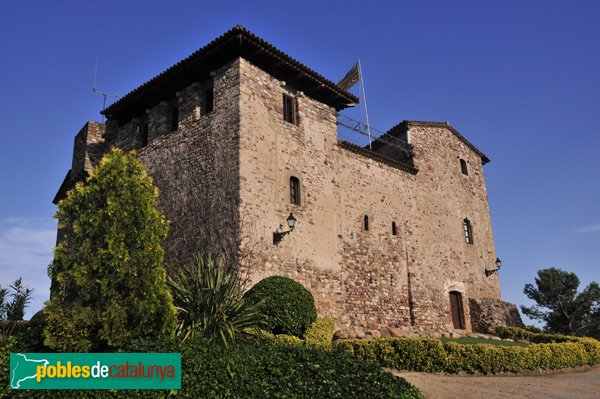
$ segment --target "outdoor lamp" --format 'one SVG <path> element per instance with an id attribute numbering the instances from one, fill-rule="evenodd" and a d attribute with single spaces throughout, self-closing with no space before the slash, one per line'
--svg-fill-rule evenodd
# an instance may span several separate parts
<path id="1" fill-rule="evenodd" d="M 289 234 L 290 232 L 294 230 L 296 219 L 292 213 L 290 213 L 290 214 L 286 220 L 289 228 L 289 230 L 280 232 L 276 230 L 273 234 L 273 244 L 275 245 L 282 241 L 285 235 Z"/>
<path id="2" fill-rule="evenodd" d="M 498 272 L 500 270 L 502 263 L 502 262 L 498 257 L 495 262 L 496 268 L 497 269 L 488 270 L 486 267 L 485 271 L 486 277 L 488 277 L 493 274 Z"/>

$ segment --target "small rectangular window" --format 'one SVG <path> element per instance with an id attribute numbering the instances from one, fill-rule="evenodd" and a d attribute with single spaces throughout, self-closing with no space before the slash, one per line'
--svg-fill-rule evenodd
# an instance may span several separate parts
<path id="1" fill-rule="evenodd" d="M 171 131 L 176 131 L 179 127 L 179 108 L 174 106 L 171 110 L 171 117 L 170 121 L 171 125 Z"/>
<path id="2" fill-rule="evenodd" d="M 463 175 L 468 175 L 467 163 L 466 162 L 464 159 L 460 159 L 460 161 L 461 171 Z"/>
<path id="3" fill-rule="evenodd" d="M 283 97 L 283 116 L 284 120 L 288 122 L 293 124 L 297 124 L 297 111 L 296 102 L 294 98 L 288 95 L 284 94 Z"/>
<path id="4" fill-rule="evenodd" d="M 471 222 L 468 219 L 464 219 L 463 222 L 464 233 L 465 241 L 468 244 L 474 244 L 473 235 Z"/>
<path id="5" fill-rule="evenodd" d="M 211 87 L 204 91 L 204 103 L 203 112 L 204 114 L 208 114 L 212 112 L 214 108 L 214 91 L 213 87 Z"/>
<path id="6" fill-rule="evenodd" d="M 296 205 L 300 205 L 301 201 L 300 196 L 300 182 L 298 178 L 294 176 L 293 176 L 291 177 L 290 178 L 290 201 L 291 203 Z"/>
<path id="7" fill-rule="evenodd" d="M 141 127 L 141 147 L 145 147 L 148 143 L 149 125 L 148 123 L 144 123 Z"/>

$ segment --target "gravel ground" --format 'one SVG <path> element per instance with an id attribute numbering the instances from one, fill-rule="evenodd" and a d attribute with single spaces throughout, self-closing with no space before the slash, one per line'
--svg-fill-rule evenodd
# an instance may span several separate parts
<path id="1" fill-rule="evenodd" d="M 538 375 L 512 376 L 483 376 L 449 375 L 409 372 L 392 372 L 419 388 L 429 399 L 493 399 L 497 398 L 558 399 L 600 399 L 600 366 L 579 371 L 575 371 Z"/>

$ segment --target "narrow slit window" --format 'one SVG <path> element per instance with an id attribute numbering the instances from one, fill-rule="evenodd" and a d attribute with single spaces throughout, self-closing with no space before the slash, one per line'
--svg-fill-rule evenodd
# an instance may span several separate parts
<path id="1" fill-rule="evenodd" d="M 473 239 L 473 235 L 471 222 L 467 219 L 463 219 L 463 225 L 465 242 L 468 244 L 472 244 L 474 243 Z"/>
<path id="2" fill-rule="evenodd" d="M 290 178 L 290 201 L 292 204 L 299 205 L 301 204 L 300 189 L 300 181 L 297 177 L 293 176 L 291 177 Z"/>
<path id="3" fill-rule="evenodd" d="M 395 222 L 393 220 L 392 225 L 392 235 L 397 235 L 397 226 Z"/>
<path id="4" fill-rule="evenodd" d="M 288 95 L 284 94 L 283 97 L 283 116 L 284 120 L 288 122 L 293 124 L 297 124 L 297 109 L 296 102 L 294 98 Z"/>
<path id="5" fill-rule="evenodd" d="M 173 107 L 171 110 L 171 120 L 170 118 L 171 126 L 171 131 L 176 131 L 179 127 L 179 107 Z"/>
<path id="6" fill-rule="evenodd" d="M 141 147 L 145 147 L 148 143 L 149 125 L 148 123 L 144 123 L 141 127 Z"/>
<path id="7" fill-rule="evenodd" d="M 206 90 L 205 89 L 204 98 L 204 106 L 203 110 L 204 110 L 203 114 L 208 114 L 212 112 L 214 108 L 214 91 L 213 87 L 211 87 Z"/>
<path id="8" fill-rule="evenodd" d="M 368 215 L 365 215 L 364 218 L 364 230 L 367 231 L 369 230 L 369 219 Z"/>
<path id="9" fill-rule="evenodd" d="M 460 159 L 460 163 L 461 171 L 463 175 L 468 175 L 468 170 L 466 161 L 464 159 Z"/>

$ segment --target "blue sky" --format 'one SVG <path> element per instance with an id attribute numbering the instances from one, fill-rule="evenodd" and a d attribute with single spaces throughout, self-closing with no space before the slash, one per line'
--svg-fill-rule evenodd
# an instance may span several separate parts
<path id="1" fill-rule="evenodd" d="M 525 283 L 532 282 L 538 269 L 553 266 L 578 273 L 583 285 L 600 279 L 600 23 L 600 1 L 528 1 L 312 2 L 204 2 L 166 1 L 41 2 L 6 2 L 1 6 L 0 41 L 2 94 L 0 100 L 0 283 L 3 287 L 20 275 L 38 291 L 28 314 L 40 309 L 48 294 L 49 282 L 46 272 L 55 238 L 53 197 L 70 165 L 74 136 L 87 119 L 99 120 L 102 98 L 92 93 L 95 61 L 99 57 L 97 84 L 99 89 L 124 94 L 239 23 L 335 82 L 361 57 L 372 125 L 384 131 L 404 119 L 448 121 L 493 160 L 485 168 L 497 253 L 504 262 L 500 280 L 504 299 L 519 304 L 529 303 L 522 290 Z"/>

